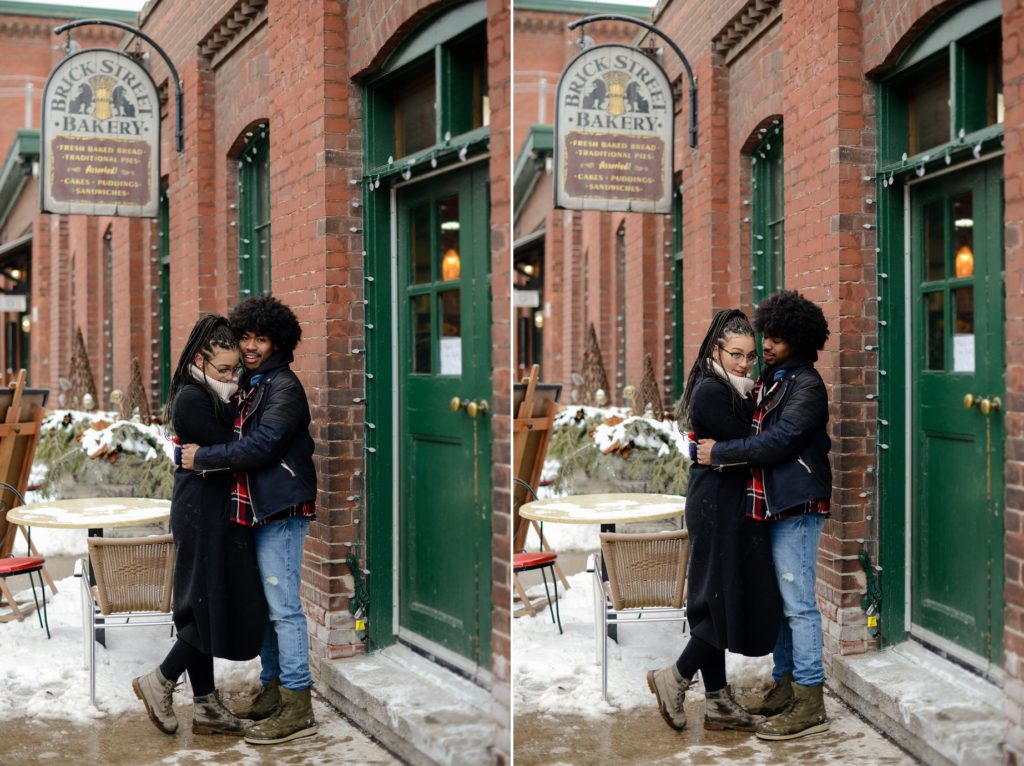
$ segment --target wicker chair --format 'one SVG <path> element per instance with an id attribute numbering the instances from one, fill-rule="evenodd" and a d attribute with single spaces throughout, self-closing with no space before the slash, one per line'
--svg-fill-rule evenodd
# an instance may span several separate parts
<path id="1" fill-rule="evenodd" d="M 600 563 L 593 556 L 590 568 L 594 577 L 596 640 L 602 671 L 602 694 L 607 701 L 607 648 L 609 624 L 681 621 L 686 629 L 685 587 L 689 547 L 687 530 L 678 530 L 674 532 L 646 534 L 601 533 L 601 548 L 608 579 L 603 581 Z"/>
<path id="2" fill-rule="evenodd" d="M 112 539 L 93 537 L 88 539 L 89 561 L 81 559 L 76 574 L 82 575 L 83 627 L 88 648 L 86 652 L 87 663 L 90 673 L 90 700 L 95 707 L 95 663 L 96 629 L 161 625 L 172 625 L 172 579 L 174 559 L 174 545 L 172 536 L 168 534 L 148 537 Z M 90 586 L 88 573 L 90 561 L 96 584 Z"/>

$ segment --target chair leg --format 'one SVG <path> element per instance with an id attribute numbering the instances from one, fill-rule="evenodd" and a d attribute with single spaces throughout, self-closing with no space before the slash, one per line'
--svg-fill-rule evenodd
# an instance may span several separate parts
<path id="1" fill-rule="evenodd" d="M 33 600 L 39 623 L 41 628 L 44 627 L 42 613 L 39 606 L 39 601 L 36 594 L 35 587 L 35 580 L 32 572 L 28 572 L 28 577 L 30 581 L 30 586 Z M 45 587 L 43 591 L 44 603 L 45 601 Z"/>
<path id="2" fill-rule="evenodd" d="M 556 620 L 559 630 L 559 634 L 562 635 L 563 631 L 560 620 L 560 611 L 558 593 L 558 586 L 554 571 L 552 571 L 552 577 L 555 594 L 555 599 L 554 601 Z"/>
<path id="3" fill-rule="evenodd" d="M 594 647 L 595 651 L 595 661 L 600 662 L 602 656 L 601 651 L 601 643 L 602 639 L 601 626 L 601 613 L 604 608 L 604 595 L 600 572 L 599 568 L 595 570 L 592 582 L 592 587 L 594 611 L 595 641 Z"/>
<path id="4" fill-rule="evenodd" d="M 545 592 L 549 608 L 549 611 L 553 622 L 555 622 L 555 615 L 550 593 L 548 587 L 545 570 L 548 567 L 542 567 L 540 570 L 544 584 Z M 555 583 L 556 589 L 556 600 L 557 598 L 557 583 Z"/>
<path id="5" fill-rule="evenodd" d="M 607 680 L 608 674 L 608 619 L 607 608 L 601 609 L 602 617 L 601 623 L 602 675 L 602 691 L 605 701 L 608 702 Z"/>
<path id="6" fill-rule="evenodd" d="M 91 600 L 87 592 L 88 584 L 87 575 L 82 575 L 82 581 L 80 593 L 82 624 L 83 667 L 88 668 L 89 657 L 88 642 L 90 634 L 88 623 L 92 616 Z"/>
<path id="7" fill-rule="evenodd" d="M 28 574 L 38 617 L 40 623 L 40 627 L 45 627 L 48 639 L 50 639 L 51 635 L 48 623 L 48 618 L 46 602 L 45 583 L 44 577 L 41 569 L 39 573 L 40 592 L 42 603 L 42 610 L 40 611 L 39 600 L 36 599 L 35 588 L 35 580 L 32 572 Z"/>
<path id="8" fill-rule="evenodd" d="M 95 677 L 96 655 L 95 644 L 96 646 L 95 625 L 95 618 L 90 618 L 90 637 L 89 648 L 90 658 L 89 662 L 90 682 L 90 700 L 93 707 L 96 708 Z"/>

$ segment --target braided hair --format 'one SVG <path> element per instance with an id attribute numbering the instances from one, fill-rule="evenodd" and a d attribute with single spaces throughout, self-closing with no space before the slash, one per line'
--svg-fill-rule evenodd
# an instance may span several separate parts
<path id="1" fill-rule="evenodd" d="M 684 395 L 677 412 L 677 422 L 681 422 L 680 418 L 685 414 L 687 419 L 692 418 L 691 407 L 693 393 L 701 375 L 714 373 L 711 366 L 714 349 L 725 340 L 728 335 L 754 337 L 754 331 L 745 313 L 737 309 L 719 310 L 715 315 L 699 349 L 698 354 L 689 372 L 685 387 Z M 733 410 L 737 411 L 741 404 L 740 395 L 729 385 L 733 398 Z"/>
<path id="2" fill-rule="evenodd" d="M 190 369 L 194 362 L 197 353 L 208 359 L 218 350 L 238 350 L 238 338 L 225 317 L 214 314 L 205 314 L 195 324 L 180 356 L 170 382 L 165 412 L 165 422 L 171 422 L 171 413 L 174 399 L 184 386 L 195 381 Z M 222 413 L 224 403 L 210 390 L 210 395 L 218 415 Z"/>

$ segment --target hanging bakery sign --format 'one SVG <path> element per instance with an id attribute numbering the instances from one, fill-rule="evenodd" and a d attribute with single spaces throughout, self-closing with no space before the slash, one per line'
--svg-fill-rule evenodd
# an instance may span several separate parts
<path id="1" fill-rule="evenodd" d="M 567 67 L 558 82 L 556 98 L 555 171 L 555 207 L 571 209 L 636 212 L 670 213 L 672 197 L 674 115 L 671 85 L 661 66 L 638 48 L 608 43 L 583 50 Z"/>
<path id="2" fill-rule="evenodd" d="M 41 164 L 42 211 L 54 213 L 144 217 L 156 217 L 158 212 L 160 130 L 160 110 L 157 90 L 148 72 L 134 59 L 118 51 L 102 49 L 90 49 L 66 57 L 50 75 L 43 94 Z"/>

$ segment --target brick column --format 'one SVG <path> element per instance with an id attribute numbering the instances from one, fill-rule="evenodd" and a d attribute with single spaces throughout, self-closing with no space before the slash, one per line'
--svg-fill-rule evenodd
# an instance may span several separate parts
<path id="1" fill-rule="evenodd" d="M 319 485 L 317 516 L 307 540 L 302 593 L 310 622 L 311 664 L 317 674 L 321 660 L 349 656 L 364 646 L 357 640 L 347 602 L 353 594 L 353 578 L 345 561 L 351 548 L 345 544 L 359 540 L 360 499 L 363 408 L 353 400 L 362 395 L 361 358 L 351 350 L 363 347 L 362 236 L 349 230 L 362 227 L 360 210 L 351 206 L 359 190 L 348 182 L 361 176 L 361 147 L 358 118 L 359 92 L 348 83 L 348 32 L 343 5 L 270 4 L 266 40 L 270 75 L 275 84 L 270 94 L 271 198 L 291 202 L 272 209 L 275 252 L 287 253 L 287 268 L 274 268 L 275 294 L 296 311 L 304 331 L 294 365 L 310 401 Z M 302 67 L 293 66 L 297 56 L 307 63 Z M 296 108 L 296 94 L 301 94 L 301 108 Z"/>
<path id="2" fill-rule="evenodd" d="M 1012 766 L 1024 762 L 1024 572 L 1024 188 L 1022 181 L 1024 174 L 1024 58 L 1021 54 L 1024 25 L 1024 4 L 1017 0 L 1006 0 L 1003 4 L 1003 67 L 1006 129 L 1004 166 L 1005 178 L 1005 359 L 1006 367 L 1005 458 L 1005 563 L 1003 652 L 1004 660 L 1004 704 L 1008 725 L 1003 763 Z"/>
<path id="3" fill-rule="evenodd" d="M 860 497 L 872 480 L 866 469 L 873 464 L 874 407 L 864 396 L 875 387 L 876 359 L 862 350 L 874 335 L 876 313 L 874 259 L 874 211 L 867 207 L 866 198 L 873 195 L 873 185 L 861 179 L 874 173 L 874 139 L 865 128 L 863 112 L 873 110 L 870 95 L 863 89 L 860 16 L 856 10 L 843 10 L 839 5 L 789 6 L 783 16 L 782 50 L 796 52 L 785 59 L 788 87 L 785 94 L 786 249 L 785 253 L 786 287 L 799 290 L 822 307 L 832 334 L 817 365 L 829 390 L 833 444 L 831 457 L 837 486 L 832 503 L 832 518 L 825 526 L 818 558 L 818 597 L 822 608 L 825 656 L 854 653 L 867 650 L 866 618 L 859 605 L 866 581 L 856 557 L 868 532 L 869 497 Z"/>

